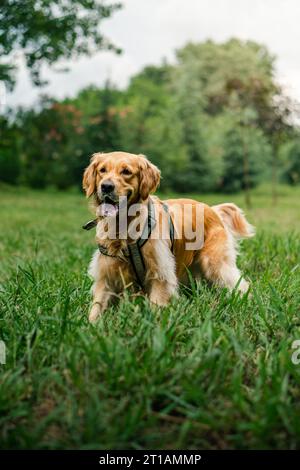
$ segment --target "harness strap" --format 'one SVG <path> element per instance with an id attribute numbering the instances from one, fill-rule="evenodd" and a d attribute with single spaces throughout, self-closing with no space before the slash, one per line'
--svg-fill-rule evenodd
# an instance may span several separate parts
<path id="1" fill-rule="evenodd" d="M 150 197 L 149 199 L 148 204 L 148 214 L 147 223 L 145 223 L 141 236 L 138 240 L 133 243 L 127 245 L 129 257 L 135 273 L 137 281 L 142 288 L 144 287 L 145 275 L 145 264 L 143 255 L 141 250 L 142 246 L 146 243 L 155 227 L 156 223 L 154 205 Z"/>
<path id="2" fill-rule="evenodd" d="M 86 230 L 90 230 L 96 226 L 98 222 L 98 219 L 97 218 L 92 220 L 87 222 L 87 223 L 82 226 L 82 228 Z"/>
<path id="3" fill-rule="evenodd" d="M 150 237 L 150 236 L 156 225 L 156 223 L 154 205 L 151 199 L 152 198 L 149 198 L 148 207 L 148 217 L 147 222 L 144 227 L 141 236 L 135 243 L 136 244 L 141 248 L 146 242 Z"/>
<path id="4" fill-rule="evenodd" d="M 138 243 L 133 243 L 128 245 L 129 257 L 132 266 L 137 280 L 139 285 L 143 288 L 144 287 L 145 275 L 145 267 L 144 258 L 139 245 Z"/>
<path id="5" fill-rule="evenodd" d="M 138 283 L 143 289 L 145 278 L 145 264 L 143 255 L 141 249 L 148 239 L 149 239 L 152 232 L 156 225 L 154 205 L 150 197 L 149 199 L 148 206 L 148 217 L 147 222 L 144 227 L 140 238 L 136 241 L 127 245 L 127 251 L 122 250 L 123 257 L 109 254 L 107 249 L 105 246 L 98 244 L 98 248 L 101 254 L 115 258 L 121 259 L 123 261 L 127 258 L 129 259 L 133 268 Z M 174 241 L 174 235 L 175 233 L 173 221 L 170 214 L 168 206 L 166 203 L 162 203 L 164 211 L 168 214 L 169 227 L 171 246 L 171 250 L 173 253 Z M 98 218 L 90 221 L 83 226 L 83 229 L 89 230 L 96 226 L 98 222 Z"/>
<path id="6" fill-rule="evenodd" d="M 168 215 L 169 225 L 169 229 L 171 245 L 171 250 L 173 254 L 174 245 L 175 233 L 174 223 L 170 214 L 168 205 L 165 203 L 163 203 L 163 207 L 165 211 Z"/>
<path id="7" fill-rule="evenodd" d="M 122 258 L 123 257 L 117 255 L 113 255 L 109 254 L 107 248 L 105 246 L 98 244 L 98 248 L 101 254 L 114 258 L 117 258 L 123 261 L 124 261 L 124 258 Z M 130 255 L 128 254 L 123 251 L 123 253 L 124 257 L 127 257 Z"/>

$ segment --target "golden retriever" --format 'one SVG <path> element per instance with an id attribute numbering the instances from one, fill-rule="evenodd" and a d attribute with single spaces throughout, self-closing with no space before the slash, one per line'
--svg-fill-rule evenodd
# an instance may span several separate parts
<path id="1" fill-rule="evenodd" d="M 97 218 L 96 239 L 100 249 L 95 252 L 90 265 L 89 272 L 94 280 L 93 289 L 93 302 L 89 316 L 89 321 L 94 322 L 114 298 L 118 298 L 124 289 L 130 287 L 136 290 L 141 290 L 136 278 L 136 272 L 132 263 L 125 253 L 129 245 L 135 242 L 136 238 L 129 232 L 133 225 L 138 233 L 147 222 L 148 215 L 141 216 L 142 210 L 129 214 L 131 208 L 137 205 L 143 209 L 148 207 L 149 197 L 155 208 L 155 228 L 141 249 L 145 273 L 142 289 L 143 293 L 148 296 L 151 302 L 159 306 L 165 306 L 178 291 L 178 284 L 188 282 L 190 274 L 199 279 L 203 276 L 214 284 L 231 290 L 235 288 L 243 293 L 247 292 L 249 287 L 236 265 L 237 250 L 236 241 L 240 238 L 252 237 L 254 229 L 247 221 L 242 212 L 236 205 L 228 203 L 210 207 L 203 203 L 190 199 L 171 199 L 164 201 L 150 194 L 154 193 L 160 183 L 160 170 L 144 156 L 121 152 L 95 153 L 83 175 L 83 187 L 88 197 L 93 197 L 93 204 Z M 116 227 L 120 217 L 121 206 L 120 199 L 126 202 L 126 228 Z M 175 235 L 173 241 L 168 229 L 170 221 L 169 216 L 172 221 Z M 138 224 L 134 224 L 139 216 Z"/>

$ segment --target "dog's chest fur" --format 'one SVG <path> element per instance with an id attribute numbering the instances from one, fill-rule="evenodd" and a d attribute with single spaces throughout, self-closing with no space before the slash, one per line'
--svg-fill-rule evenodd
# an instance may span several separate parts
<path id="1" fill-rule="evenodd" d="M 96 281 L 104 281 L 110 290 L 119 293 L 126 288 L 134 288 L 134 290 L 140 290 L 140 286 L 136 283 L 136 277 L 132 266 L 129 260 L 122 260 L 122 259 L 104 255 L 97 250 L 94 254 L 89 267 L 89 275 Z M 142 252 L 145 265 L 145 282 L 144 289 L 147 293 L 150 284 L 154 279 L 164 281 L 172 286 L 176 291 L 177 285 L 175 259 L 171 252 L 166 240 L 149 240 L 142 249 Z M 122 256 L 121 251 L 116 251 L 115 256 Z"/>

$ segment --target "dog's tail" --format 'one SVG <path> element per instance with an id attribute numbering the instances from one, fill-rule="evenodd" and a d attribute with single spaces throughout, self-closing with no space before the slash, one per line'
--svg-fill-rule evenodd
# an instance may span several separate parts
<path id="1" fill-rule="evenodd" d="M 245 216 L 243 212 L 239 207 L 232 203 L 226 203 L 213 206 L 212 205 L 212 209 L 218 214 L 221 219 L 223 223 L 229 230 L 236 239 L 249 238 L 255 235 L 255 228 L 247 221 Z"/>

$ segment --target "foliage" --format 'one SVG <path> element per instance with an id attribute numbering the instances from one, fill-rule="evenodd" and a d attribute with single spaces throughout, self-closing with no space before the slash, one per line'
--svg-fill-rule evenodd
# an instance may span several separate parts
<path id="1" fill-rule="evenodd" d="M 10 123 L 8 118 L 0 115 L 0 180 L 7 183 L 13 184 L 17 184 L 20 171 L 21 167 L 20 162 L 20 150 L 18 146 L 18 131 L 15 125 Z"/>
<path id="2" fill-rule="evenodd" d="M 80 136 L 84 130 L 80 124 L 80 111 L 71 105 L 65 104 L 48 102 L 44 104 L 42 111 L 38 112 L 34 111 L 30 111 L 23 115 L 19 115 L 19 119 L 23 119 L 24 125 L 22 128 L 22 148 L 24 149 L 23 160 L 23 175 L 24 181 L 29 183 L 33 187 L 37 187 L 42 188 L 49 185 L 56 185 L 58 188 L 63 189 L 73 184 L 75 177 L 74 172 L 78 163 L 77 160 L 81 155 L 76 152 L 76 143 L 80 141 Z M 63 146 L 64 152 L 60 152 Z M 77 150 L 81 150 L 78 145 Z"/>
<path id="3" fill-rule="evenodd" d="M 44 64 L 53 65 L 63 58 L 69 59 L 73 57 L 90 54 L 102 48 L 118 50 L 100 33 L 99 26 L 103 19 L 110 17 L 115 10 L 120 8 L 120 4 L 108 4 L 102 1 L 96 0 L 43 0 L 39 1 L 33 0 L 10 0 L 1 3 L 0 14 L 0 58 L 9 56 L 13 53 L 22 51 L 33 81 L 37 86 L 42 84 L 40 73 Z M 13 65 L 2 62 L 0 66 L 0 79 L 5 81 L 12 86 L 14 82 L 13 73 L 14 69 Z"/>
<path id="4" fill-rule="evenodd" d="M 291 124 L 293 107 L 274 80 L 274 58 L 264 46 L 248 41 L 233 39 L 221 45 L 210 41 L 199 44 L 188 44 L 177 52 L 176 63 L 172 65 L 148 66 L 132 78 L 126 90 L 118 90 L 108 81 L 102 88 L 90 87 L 80 91 L 76 97 L 59 102 L 49 99 L 42 100 L 38 108 L 18 112 L 13 123 L 18 152 L 10 154 L 19 169 L 14 180 L 36 187 L 56 186 L 62 188 L 80 184 L 83 168 L 87 165 L 90 155 L 96 151 L 122 150 L 146 155 L 162 169 L 162 190 L 192 191 L 197 192 L 220 191 L 233 192 L 252 187 L 269 178 L 275 166 L 282 167 L 282 159 L 278 158 L 280 147 L 284 146 L 298 135 L 298 129 Z M 291 173 L 295 173 L 292 153 L 289 153 Z M 9 141 L 9 131 L 4 130 L 5 142 Z M 0 178 L 7 182 L 6 170 L 4 166 L 4 173 Z"/>
<path id="5" fill-rule="evenodd" d="M 270 163 L 272 150 L 266 138 L 260 129 L 248 127 L 236 126 L 229 130 L 225 136 L 224 143 L 224 157 L 223 155 L 224 168 L 220 187 L 223 191 L 230 192 L 235 192 L 245 188 L 245 157 L 247 157 L 249 167 L 248 182 L 250 188 L 254 186 L 265 179 L 267 170 Z"/>
<path id="6" fill-rule="evenodd" d="M 283 180 L 293 185 L 300 184 L 300 135 L 297 139 L 293 139 L 281 147 L 281 157 L 283 161 L 283 167 L 282 174 Z"/>

